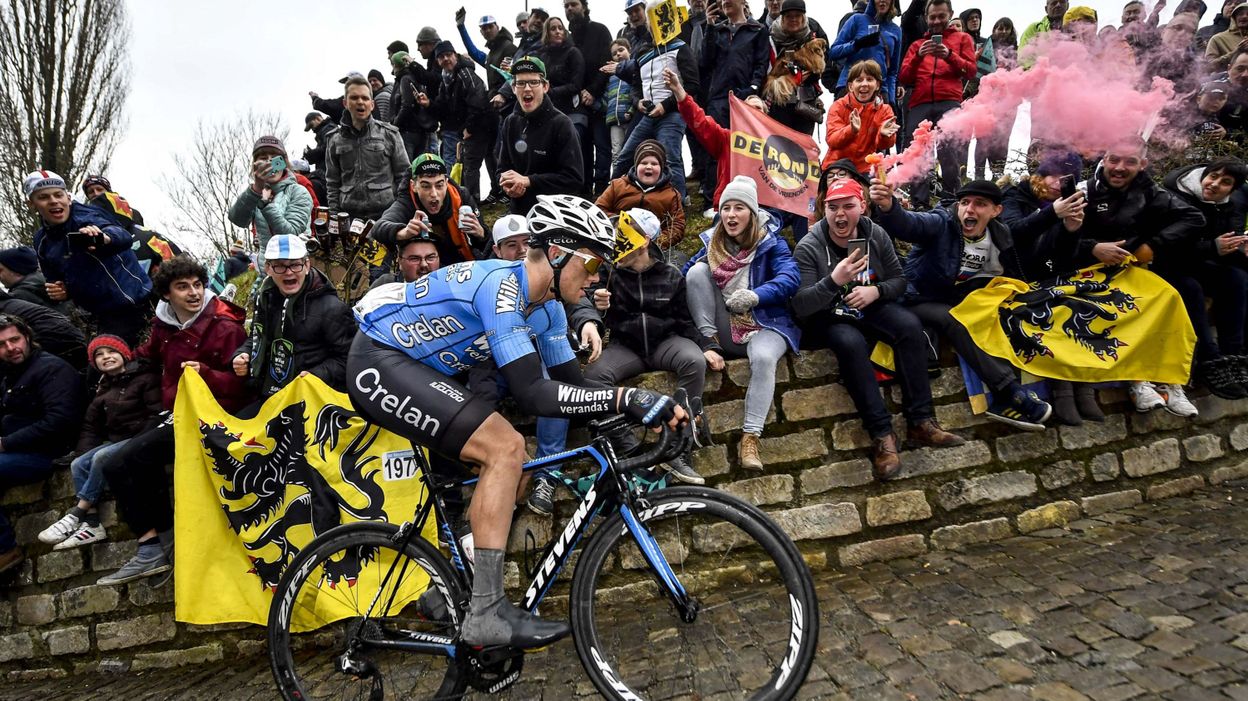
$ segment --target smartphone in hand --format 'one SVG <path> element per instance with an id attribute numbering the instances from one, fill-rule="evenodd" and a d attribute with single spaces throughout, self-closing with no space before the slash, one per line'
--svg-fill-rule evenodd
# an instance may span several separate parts
<path id="1" fill-rule="evenodd" d="M 281 156 L 275 156 L 270 159 L 269 172 L 270 175 L 277 175 L 286 170 L 287 166 L 286 160 Z"/>
<path id="2" fill-rule="evenodd" d="M 1060 196 L 1063 198 L 1068 198 L 1072 196 L 1076 193 L 1076 177 L 1073 175 L 1065 175 L 1060 177 Z"/>

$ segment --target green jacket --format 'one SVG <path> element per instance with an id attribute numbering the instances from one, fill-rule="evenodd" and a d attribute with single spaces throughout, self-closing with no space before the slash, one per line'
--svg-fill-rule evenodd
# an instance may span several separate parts
<path id="1" fill-rule="evenodd" d="M 263 267 L 263 253 L 269 239 L 275 235 L 302 235 L 310 230 L 312 211 L 312 199 L 306 188 L 300 185 L 291 171 L 287 171 L 287 177 L 270 186 L 274 194 L 272 201 L 262 204 L 261 196 L 248 187 L 238 197 L 229 210 L 229 220 L 236 226 L 246 228 L 254 225 L 259 243 L 260 258 L 259 266 Z"/>

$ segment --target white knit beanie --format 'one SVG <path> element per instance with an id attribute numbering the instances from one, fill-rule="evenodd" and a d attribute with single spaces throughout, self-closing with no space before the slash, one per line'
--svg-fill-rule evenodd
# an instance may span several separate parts
<path id="1" fill-rule="evenodd" d="M 752 211 L 756 218 L 759 217 L 759 209 L 756 182 L 748 176 L 739 175 L 723 188 L 719 201 L 720 208 L 727 201 L 738 201 L 744 204 Z"/>

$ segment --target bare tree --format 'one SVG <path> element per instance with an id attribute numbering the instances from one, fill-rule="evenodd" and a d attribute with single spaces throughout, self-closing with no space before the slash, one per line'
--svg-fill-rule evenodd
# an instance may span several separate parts
<path id="1" fill-rule="evenodd" d="M 228 219 L 229 208 L 241 192 L 250 185 L 252 164 L 251 151 L 254 141 L 262 135 L 273 135 L 285 141 L 288 132 L 280 113 L 248 111 L 217 121 L 200 120 L 196 126 L 190 149 L 184 154 L 174 155 L 174 172 L 160 177 L 158 184 L 172 202 L 178 214 L 177 230 L 200 236 L 202 244 L 198 248 L 202 253 L 207 249 L 221 255 L 227 255 L 232 241 L 241 239 L 250 247 L 251 237 L 246 231 L 235 226 Z"/>
<path id="2" fill-rule="evenodd" d="M 33 221 L 18 185 L 25 174 L 39 167 L 56 172 L 74 184 L 90 167 L 103 172 L 125 127 L 123 109 L 129 90 L 129 55 L 130 27 L 123 0 L 9 0 L 0 6 L 0 114 L 6 115 L 0 125 L 0 237 L 29 243 Z"/>

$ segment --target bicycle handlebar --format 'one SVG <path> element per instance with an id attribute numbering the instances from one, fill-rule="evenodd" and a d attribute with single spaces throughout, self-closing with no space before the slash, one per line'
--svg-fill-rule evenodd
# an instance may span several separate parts
<path id="1" fill-rule="evenodd" d="M 617 463 L 617 469 L 624 471 L 630 471 L 643 469 L 655 466 L 668 461 L 680 455 L 686 451 L 691 440 L 690 426 L 686 424 L 677 429 L 672 429 L 666 425 L 662 426 L 660 437 L 651 450 L 636 456 L 622 460 Z"/>

